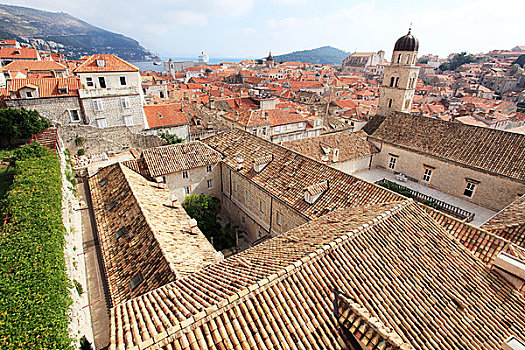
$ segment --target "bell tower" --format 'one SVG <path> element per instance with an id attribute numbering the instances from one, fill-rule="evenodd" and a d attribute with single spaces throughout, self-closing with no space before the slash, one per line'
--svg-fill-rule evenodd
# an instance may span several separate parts
<path id="1" fill-rule="evenodd" d="M 383 80 L 381 88 L 377 114 L 386 116 L 396 112 L 410 113 L 411 109 L 412 101 L 418 76 L 419 69 L 416 65 L 417 56 L 419 44 L 417 39 L 411 33 L 411 29 L 409 29 L 408 34 L 400 38 L 396 41 L 390 65 L 385 67 Z"/>

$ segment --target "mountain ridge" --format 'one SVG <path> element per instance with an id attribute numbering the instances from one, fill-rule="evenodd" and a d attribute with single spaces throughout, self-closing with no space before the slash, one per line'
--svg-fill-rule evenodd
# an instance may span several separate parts
<path id="1" fill-rule="evenodd" d="M 290 53 L 274 56 L 276 62 L 296 61 L 305 63 L 322 64 L 327 64 L 340 65 L 345 58 L 349 55 L 349 53 L 331 46 L 323 46 L 318 48 L 306 50 L 296 51 Z"/>
<path id="2" fill-rule="evenodd" d="M 108 53 L 115 54 L 126 60 L 136 61 L 156 59 L 156 56 L 140 45 L 138 41 L 120 34 L 103 29 L 63 12 L 49 12 L 28 7 L 0 4 L 0 38 L 7 39 L 14 39 L 22 43 L 28 44 L 38 49 L 61 53 L 72 59 L 77 59 L 83 56 L 98 53 L 104 54 Z"/>

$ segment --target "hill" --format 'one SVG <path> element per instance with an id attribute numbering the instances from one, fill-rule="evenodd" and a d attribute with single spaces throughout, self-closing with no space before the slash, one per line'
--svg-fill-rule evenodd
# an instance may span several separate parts
<path id="1" fill-rule="evenodd" d="M 344 59 L 348 56 L 348 53 L 333 47 L 327 46 L 309 50 L 297 51 L 291 53 L 275 56 L 274 57 L 276 62 L 296 61 L 301 62 L 317 64 L 327 64 L 340 65 Z"/>
<path id="2" fill-rule="evenodd" d="M 55 13 L 24 7 L 0 4 L 0 38 L 7 39 L 15 39 L 22 43 L 26 43 L 38 49 L 61 53 L 72 59 L 76 59 L 82 56 L 97 53 L 108 53 L 115 54 L 126 60 L 135 61 L 154 59 L 154 55 L 143 47 L 135 40 L 128 37 L 99 28 L 65 13 Z"/>

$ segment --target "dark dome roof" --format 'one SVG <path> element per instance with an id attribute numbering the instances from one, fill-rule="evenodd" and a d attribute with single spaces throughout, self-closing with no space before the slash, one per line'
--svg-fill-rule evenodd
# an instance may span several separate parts
<path id="1" fill-rule="evenodd" d="M 418 51 L 419 43 L 417 38 L 416 38 L 412 35 L 410 29 L 408 33 L 408 34 L 398 39 L 395 44 L 394 51 Z"/>

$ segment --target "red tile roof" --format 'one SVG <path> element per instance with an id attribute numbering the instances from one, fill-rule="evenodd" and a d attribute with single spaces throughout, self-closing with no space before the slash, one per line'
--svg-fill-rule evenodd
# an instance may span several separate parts
<path id="1" fill-rule="evenodd" d="M 68 68 L 63 65 L 53 61 L 45 61 L 23 60 L 16 60 L 2 67 L 6 70 L 10 70 L 19 71 L 23 70 L 30 71 L 49 71 L 53 70 L 58 71 L 64 71 Z"/>
<path id="2" fill-rule="evenodd" d="M 78 96 L 78 91 L 81 87 L 80 79 L 77 77 L 70 77 L 68 78 L 43 78 L 21 79 L 14 79 L 7 82 L 7 89 L 8 93 L 12 91 L 18 93 L 18 90 L 29 85 L 38 87 L 39 91 L 39 98 L 66 96 Z"/>
<path id="3" fill-rule="evenodd" d="M 185 112 L 183 112 L 181 108 L 181 104 L 157 104 L 153 105 L 145 105 L 144 110 L 147 120 L 148 124 L 151 129 L 174 126 L 186 124 L 189 124 L 188 118 Z"/>
<path id="4" fill-rule="evenodd" d="M 0 58 L 11 59 L 29 59 L 37 60 L 39 56 L 37 50 L 33 48 L 0 48 Z"/>
<path id="5" fill-rule="evenodd" d="M 139 68 L 133 65 L 114 55 L 108 54 L 97 54 L 89 57 L 73 71 L 76 73 L 101 72 L 132 72 L 139 71 Z M 97 64 L 97 60 L 104 60 L 105 63 L 103 67 L 99 67 Z"/>

